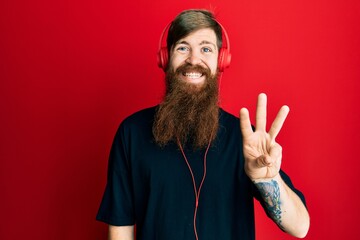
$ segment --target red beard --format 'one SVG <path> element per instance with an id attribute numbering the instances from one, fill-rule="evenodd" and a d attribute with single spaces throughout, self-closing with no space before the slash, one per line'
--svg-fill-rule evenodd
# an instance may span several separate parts
<path id="1" fill-rule="evenodd" d="M 184 64 L 175 71 L 170 67 L 166 73 L 166 95 L 163 101 L 159 106 L 156 113 L 153 128 L 153 134 L 156 142 L 162 147 L 171 142 L 179 143 L 183 145 L 190 143 L 194 149 L 204 148 L 215 139 L 218 127 L 219 116 L 217 75 L 211 75 L 210 70 L 199 66 L 193 66 L 188 64 Z M 184 72 L 190 72 L 192 71 L 201 72 L 205 77 L 205 82 L 201 85 L 192 84 L 185 82 L 178 77 Z"/>

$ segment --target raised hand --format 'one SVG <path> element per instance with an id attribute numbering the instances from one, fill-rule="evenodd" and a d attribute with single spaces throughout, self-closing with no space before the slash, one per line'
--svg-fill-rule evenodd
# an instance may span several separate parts
<path id="1" fill-rule="evenodd" d="M 289 112 L 289 106 L 282 106 L 268 132 L 266 132 L 267 98 L 266 94 L 263 93 L 258 96 L 255 131 L 252 129 L 249 116 L 249 111 L 245 108 L 240 109 L 240 125 L 243 137 L 243 148 L 245 160 L 245 171 L 249 178 L 254 181 L 259 180 L 272 179 L 278 175 L 280 169 L 282 156 L 282 147 L 274 140 L 280 131 L 285 120 Z"/>

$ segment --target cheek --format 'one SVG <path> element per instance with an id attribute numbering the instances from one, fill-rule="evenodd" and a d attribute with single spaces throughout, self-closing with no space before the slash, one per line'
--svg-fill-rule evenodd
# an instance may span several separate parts
<path id="1" fill-rule="evenodd" d="M 181 65 L 181 64 L 185 61 L 180 58 L 181 57 L 174 56 L 173 55 L 170 59 L 170 63 L 169 61 L 170 66 L 171 66 L 175 69 Z"/>
<path id="2" fill-rule="evenodd" d="M 213 54 L 215 55 L 208 56 L 206 59 L 206 63 L 207 65 L 210 69 L 213 74 L 217 71 L 218 63 L 218 54 Z"/>
<path id="3" fill-rule="evenodd" d="M 217 71 L 218 63 L 218 59 L 217 58 L 211 62 L 211 68 L 210 66 L 211 71 L 213 74 Z"/>

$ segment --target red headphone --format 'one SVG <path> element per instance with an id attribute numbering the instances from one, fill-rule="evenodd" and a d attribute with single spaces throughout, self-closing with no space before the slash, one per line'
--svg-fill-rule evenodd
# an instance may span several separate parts
<path id="1" fill-rule="evenodd" d="M 230 45 L 227 33 L 223 26 L 216 20 L 215 21 L 219 24 L 220 28 L 221 26 L 223 43 L 226 42 L 226 46 L 224 48 L 224 43 L 223 45 L 219 51 L 218 62 L 218 67 L 220 72 L 224 72 L 225 68 L 229 68 L 231 60 Z M 158 66 L 164 70 L 165 72 L 168 62 L 168 50 L 165 41 L 165 36 L 169 29 L 171 25 L 171 23 L 169 23 L 165 28 L 162 33 L 160 39 L 159 45 L 159 49 L 157 55 L 157 60 Z"/>

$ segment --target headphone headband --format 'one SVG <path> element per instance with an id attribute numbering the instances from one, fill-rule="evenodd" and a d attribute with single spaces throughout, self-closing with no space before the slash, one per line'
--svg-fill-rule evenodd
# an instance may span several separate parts
<path id="1" fill-rule="evenodd" d="M 227 68 L 229 67 L 231 61 L 230 44 L 229 40 L 228 35 L 224 27 L 216 19 L 212 19 L 220 26 L 222 33 L 222 39 L 223 44 L 226 43 L 226 47 L 222 46 L 219 50 L 218 65 L 219 71 L 222 72 Z M 157 55 L 157 59 L 158 65 L 161 69 L 162 68 L 165 72 L 167 67 L 169 58 L 168 53 L 167 45 L 165 41 L 166 38 L 165 35 L 167 36 L 169 29 L 172 23 L 172 22 L 168 23 L 162 32 L 162 33 L 160 37 L 158 54 Z"/>

